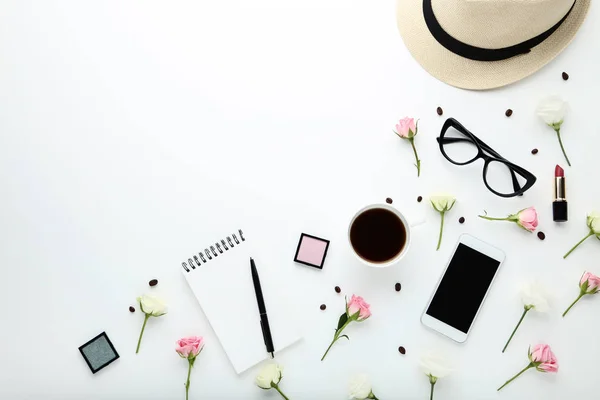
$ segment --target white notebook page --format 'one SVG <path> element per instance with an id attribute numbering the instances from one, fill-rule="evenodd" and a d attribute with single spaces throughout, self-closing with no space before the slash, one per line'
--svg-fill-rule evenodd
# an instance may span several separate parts
<path id="1" fill-rule="evenodd" d="M 227 250 L 188 273 L 182 268 L 183 273 L 235 370 L 239 374 L 268 357 L 261 330 L 259 312 L 250 269 L 250 256 L 254 259 L 259 275 L 275 349 L 277 353 L 300 339 L 299 331 L 293 317 L 286 293 L 286 281 L 282 275 L 280 266 L 267 257 L 260 257 L 270 251 L 268 240 L 261 239 L 249 227 L 237 226 L 214 237 L 212 241 L 199 246 L 198 251 L 203 251 L 207 247 L 229 237 L 235 232 L 239 238 L 238 229 L 242 229 L 245 240 Z"/>

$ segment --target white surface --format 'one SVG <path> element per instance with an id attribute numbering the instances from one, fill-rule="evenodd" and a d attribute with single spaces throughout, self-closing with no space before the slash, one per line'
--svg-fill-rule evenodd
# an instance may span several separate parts
<path id="1" fill-rule="evenodd" d="M 345 399 L 349 374 L 362 371 L 370 376 L 379 398 L 424 399 L 430 386 L 418 367 L 419 354 L 435 347 L 452 357 L 456 372 L 436 384 L 436 399 L 557 399 L 587 397 L 596 389 L 600 298 L 583 299 L 564 320 L 559 315 L 578 294 L 577 281 L 585 268 L 599 274 L 600 242 L 591 238 L 565 261 L 560 257 L 587 232 L 584 213 L 600 206 L 597 167 L 600 125 L 597 121 L 599 9 L 594 7 L 572 46 L 536 75 L 508 88 L 487 92 L 468 92 L 449 87 L 431 78 L 411 59 L 395 27 L 394 1 L 219 2 L 218 8 L 197 2 L 113 1 L 4 1 L 0 13 L 0 178 L 3 189 L 0 211 L 1 268 L 0 397 L 4 399 L 183 399 L 187 364 L 174 353 L 174 340 L 189 334 L 206 335 L 207 345 L 192 373 L 191 399 L 277 399 L 277 394 L 260 390 L 252 383 L 256 368 L 238 378 L 231 368 L 178 269 L 202 223 L 195 216 L 214 187 L 222 197 L 236 196 L 244 185 L 281 203 L 276 215 L 292 234 L 273 256 L 286 260 L 282 267 L 294 272 L 294 285 L 308 310 L 305 341 L 279 359 L 286 369 L 282 386 L 292 399 Z M 461 346 L 423 327 L 418 320 L 459 234 L 468 232 L 503 249 L 508 256 L 468 341 Z M 414 229 L 412 251 L 395 267 L 378 270 L 361 265 L 346 247 L 347 221 L 361 207 L 388 197 L 407 214 L 424 212 L 429 222 Z M 523 198 L 502 199 L 487 191 L 481 180 L 482 163 L 461 167 L 451 165 L 440 155 L 435 138 L 447 116 L 453 116 L 507 158 L 533 172 L 539 181 Z M 563 128 L 563 138 L 574 166 L 567 169 L 570 222 L 552 223 L 551 198 L 554 165 L 564 163 L 554 133 L 533 115 L 538 99 L 557 92 L 572 104 Z M 358 293 L 372 304 L 373 318 L 347 329 L 350 341 L 337 343 L 323 364 L 319 360 L 330 341 L 344 300 L 332 290 L 336 284 L 347 294 Z M 553 309 L 548 315 L 529 314 L 504 355 L 501 349 L 522 312 L 516 286 L 535 276 L 553 291 Z M 156 289 L 170 301 L 170 313 L 148 323 L 140 355 L 133 354 L 143 315 L 126 311 L 153 277 L 161 280 Z M 542 341 L 551 344 L 561 365 L 557 376 L 529 371 L 498 394 L 495 388 L 526 365 L 527 346 Z M 93 376 L 76 348 L 105 329 L 122 358 Z M 301 231 L 332 240 L 324 271 L 291 263 Z M 503 215 L 531 205 L 538 207 L 545 242 L 511 224 L 476 219 L 478 212 Z M 417 205 L 415 198 L 443 190 L 453 192 L 459 200 L 447 219 L 442 249 L 435 251 L 439 219 L 426 201 Z M 417 179 L 410 147 L 391 132 L 396 119 L 408 115 L 421 118 L 416 142 L 422 159 L 422 177 Z M 572 75 L 568 83 L 560 79 L 562 70 Z M 443 118 L 434 113 L 437 106 L 445 108 Z M 510 119 L 503 115 L 509 106 L 515 113 Z M 398 354 L 400 344 L 408 349 L 405 357 Z M 395 282 L 402 282 L 402 292 L 394 292 Z"/>
<path id="2" fill-rule="evenodd" d="M 475 325 L 477 318 L 485 303 L 486 298 L 492 287 L 496 277 L 499 273 L 503 263 L 506 257 L 503 251 L 468 234 L 462 234 L 459 238 L 453 249 L 444 269 L 425 307 L 420 321 L 425 325 L 455 341 L 463 343 L 467 340 L 468 336 Z M 450 264 L 454 258 L 457 249 L 460 244 L 463 244 L 469 248 L 477 251 L 499 262 L 497 269 L 491 281 L 469 328 L 467 333 L 463 332 L 448 324 L 426 313 L 432 300 L 436 295 L 440 284 L 445 275 Z M 470 279 L 469 275 L 463 278 Z M 474 281 L 473 284 L 478 284 Z"/>

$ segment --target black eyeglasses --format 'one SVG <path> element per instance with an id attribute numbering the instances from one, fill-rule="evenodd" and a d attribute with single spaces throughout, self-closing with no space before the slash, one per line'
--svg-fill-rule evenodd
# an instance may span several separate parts
<path id="1" fill-rule="evenodd" d="M 484 160 L 483 179 L 487 188 L 496 195 L 507 198 L 521 195 L 533 186 L 537 178 L 531 173 L 518 165 L 511 163 L 478 138 L 454 118 L 449 118 L 444 123 L 440 135 L 437 139 L 441 152 L 447 160 L 456 165 L 467 165 L 481 158 Z M 508 179 L 507 172 L 509 172 L 512 179 Z"/>

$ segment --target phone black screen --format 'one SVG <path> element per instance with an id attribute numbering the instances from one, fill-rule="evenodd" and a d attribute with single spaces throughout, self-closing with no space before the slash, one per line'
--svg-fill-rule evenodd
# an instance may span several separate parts
<path id="1" fill-rule="evenodd" d="M 470 327 L 499 266 L 500 262 L 465 245 L 460 243 L 455 252 L 426 313 L 464 333 L 468 333 Z"/>

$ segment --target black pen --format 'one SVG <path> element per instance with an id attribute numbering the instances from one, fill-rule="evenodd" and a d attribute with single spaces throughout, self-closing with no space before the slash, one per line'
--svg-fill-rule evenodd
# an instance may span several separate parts
<path id="1" fill-rule="evenodd" d="M 257 269 L 253 259 L 250 257 L 251 272 L 255 291 L 257 299 L 259 312 L 260 316 L 260 322 L 264 340 L 267 352 L 271 354 L 271 358 L 274 358 L 274 347 L 265 305 Z"/>

